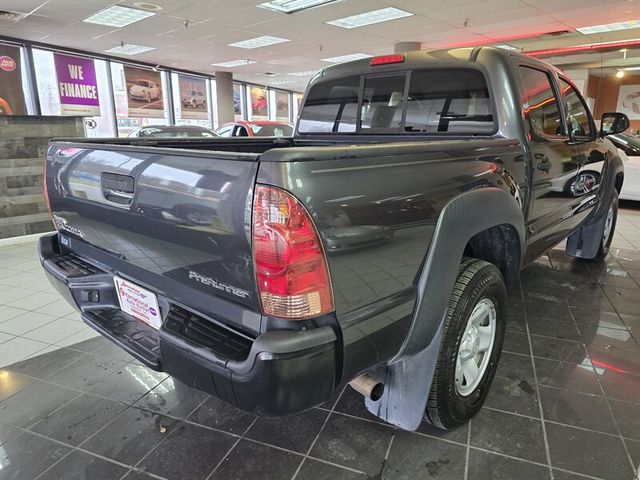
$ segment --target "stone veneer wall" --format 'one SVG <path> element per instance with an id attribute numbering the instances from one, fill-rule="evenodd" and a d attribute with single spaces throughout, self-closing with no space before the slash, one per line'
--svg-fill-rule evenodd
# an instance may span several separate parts
<path id="1" fill-rule="evenodd" d="M 5 238 L 54 230 L 43 196 L 43 185 L 42 166 L 49 139 L 56 137 L 85 137 L 83 119 L 79 117 L 29 116 L 0 116 L 0 238 Z"/>

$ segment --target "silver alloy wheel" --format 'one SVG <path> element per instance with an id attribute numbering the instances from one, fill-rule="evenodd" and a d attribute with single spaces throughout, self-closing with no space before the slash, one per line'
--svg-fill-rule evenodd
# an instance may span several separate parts
<path id="1" fill-rule="evenodd" d="M 603 246 L 606 247 L 612 232 L 614 213 L 612 204 L 609 208 L 605 222 L 603 234 Z"/>
<path id="2" fill-rule="evenodd" d="M 455 378 L 456 392 L 463 397 L 468 396 L 477 388 L 489 364 L 496 336 L 497 312 L 494 302 L 487 298 L 482 298 L 475 306 L 466 325 L 456 359 Z"/>

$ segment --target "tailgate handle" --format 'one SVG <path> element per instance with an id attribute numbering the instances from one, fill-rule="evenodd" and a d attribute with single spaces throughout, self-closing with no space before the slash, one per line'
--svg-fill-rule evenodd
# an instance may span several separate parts
<path id="1" fill-rule="evenodd" d="M 134 195 L 134 188 L 135 182 L 132 176 L 117 174 L 106 172 L 102 172 L 101 177 L 101 185 L 104 198 L 111 202 L 121 205 L 131 205 Z"/>

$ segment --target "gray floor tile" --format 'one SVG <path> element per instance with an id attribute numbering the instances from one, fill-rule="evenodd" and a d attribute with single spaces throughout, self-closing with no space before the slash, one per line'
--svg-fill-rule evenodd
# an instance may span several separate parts
<path id="1" fill-rule="evenodd" d="M 484 409 L 471 421 L 471 445 L 487 450 L 541 463 L 546 463 L 546 458 L 542 428 L 542 424 L 540 420 Z"/>
<path id="2" fill-rule="evenodd" d="M 310 454 L 314 457 L 361 471 L 373 476 L 380 472 L 385 453 L 393 432 L 391 428 L 375 422 L 370 422 L 337 414 L 332 414 L 320 435 Z"/>
<path id="3" fill-rule="evenodd" d="M 381 478 L 387 480 L 411 480 L 419 478 L 435 478 L 449 480 L 459 479 L 464 477 L 466 447 L 461 446 L 435 439 L 420 436 L 407 432 L 397 431 L 383 469 Z"/>
<path id="4" fill-rule="evenodd" d="M 631 478 L 632 472 L 631 466 L 620 437 L 577 429 L 571 427 L 547 423 L 546 428 L 551 456 L 553 466 L 567 470 L 597 477 L 611 479 L 620 479 Z"/>
<path id="5" fill-rule="evenodd" d="M 470 478 L 498 480 L 513 480 L 516 471 L 518 480 L 541 480 L 550 478 L 548 467 L 525 462 L 486 452 L 471 449 L 469 456 L 469 463 L 468 470 L 470 473 Z"/>

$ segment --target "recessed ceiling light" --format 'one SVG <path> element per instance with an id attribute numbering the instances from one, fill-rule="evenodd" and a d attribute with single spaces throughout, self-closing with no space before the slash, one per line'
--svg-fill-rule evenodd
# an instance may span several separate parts
<path id="1" fill-rule="evenodd" d="M 235 61 L 230 61 L 218 63 L 214 63 L 210 65 L 214 66 L 218 66 L 221 67 L 230 68 L 258 63 L 256 61 L 246 60 L 233 60 Z"/>
<path id="2" fill-rule="evenodd" d="M 152 3 L 146 2 L 135 2 L 134 1 L 133 6 L 140 9 L 154 12 L 161 11 L 162 7 L 158 5 Z"/>
<path id="3" fill-rule="evenodd" d="M 333 63 L 340 63 L 357 60 L 361 59 L 370 58 L 371 55 L 360 53 L 345 55 L 341 56 L 331 57 L 320 59 L 323 61 Z"/>
<path id="4" fill-rule="evenodd" d="M 156 47 L 151 47 L 143 46 L 132 44 L 123 44 L 105 51 L 107 53 L 111 53 L 123 55 L 134 55 L 154 50 L 156 50 Z"/>
<path id="5" fill-rule="evenodd" d="M 349 29 L 375 24 L 388 21 L 411 16 L 415 14 L 393 7 L 389 7 L 347 17 L 327 22 L 327 24 L 344 28 Z"/>
<path id="6" fill-rule="evenodd" d="M 267 46 L 287 42 L 291 41 L 288 39 L 272 36 L 261 36 L 254 38 L 229 44 L 229 46 L 242 48 L 249 49 L 253 49 Z"/>
<path id="7" fill-rule="evenodd" d="M 288 73 L 288 75 L 301 77 L 310 76 L 311 76 L 317 72 L 317 70 L 308 70 L 310 71 L 306 71 L 294 72 Z"/>
<path id="8" fill-rule="evenodd" d="M 619 22 L 607 24 L 576 28 L 577 31 L 583 34 L 601 33 L 622 30 L 631 29 L 640 27 L 640 20 L 630 20 L 632 21 Z"/>
<path id="9" fill-rule="evenodd" d="M 155 13 L 117 5 L 114 5 L 84 19 L 83 22 L 120 28 L 121 27 L 127 26 L 152 16 L 156 15 Z"/>
<path id="10" fill-rule="evenodd" d="M 258 7 L 285 13 L 289 14 L 303 10 L 336 2 L 337 0 L 275 0 L 259 4 Z"/>

